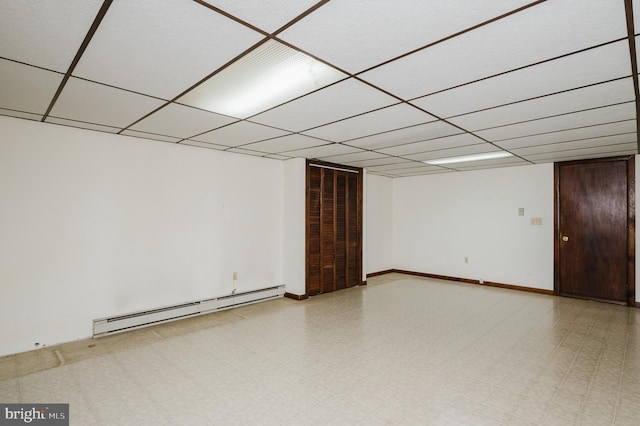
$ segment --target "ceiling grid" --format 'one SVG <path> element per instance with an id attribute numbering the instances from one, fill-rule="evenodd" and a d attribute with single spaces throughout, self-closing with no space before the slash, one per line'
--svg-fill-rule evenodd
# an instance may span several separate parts
<path id="1" fill-rule="evenodd" d="M 632 154 L 638 154 L 639 92 L 636 33 L 640 12 L 632 0 L 507 0 L 499 2 L 487 0 L 410 0 L 399 2 L 336 0 L 244 0 L 181 0 L 117 2 L 110 0 L 35 0 L 27 2 L 0 1 L 0 115 L 185 145 L 185 149 L 211 149 L 281 160 L 302 157 L 366 168 L 370 174 L 399 177 Z M 424 164 L 437 159 L 495 154 L 507 157 L 438 165 Z M 298 82 L 294 70 L 303 70 L 311 79 Z M 258 85 L 268 80 L 270 93 L 263 95 Z M 276 75 L 281 69 L 287 72 L 284 81 Z"/>

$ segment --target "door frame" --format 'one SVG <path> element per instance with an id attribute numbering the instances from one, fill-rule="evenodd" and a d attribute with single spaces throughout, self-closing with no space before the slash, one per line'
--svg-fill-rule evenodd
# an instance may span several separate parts
<path id="1" fill-rule="evenodd" d="M 627 165 L 627 292 L 626 305 L 640 307 L 640 303 L 635 302 L 635 274 L 636 276 L 635 247 L 635 156 L 631 155 L 594 159 L 560 162 L 554 163 L 554 294 L 559 297 L 560 276 L 559 272 L 560 268 L 560 240 L 561 236 L 559 227 L 560 209 L 560 190 L 559 186 L 560 182 L 560 168 L 565 165 L 576 165 L 600 162 L 626 161 Z"/>

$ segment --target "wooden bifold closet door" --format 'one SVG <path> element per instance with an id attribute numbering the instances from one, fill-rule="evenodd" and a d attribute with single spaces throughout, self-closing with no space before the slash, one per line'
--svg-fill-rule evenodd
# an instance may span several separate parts
<path id="1" fill-rule="evenodd" d="M 362 170 L 338 165 L 307 161 L 307 170 L 306 245 L 306 295 L 312 295 L 329 292 L 361 284 L 362 256 Z"/>

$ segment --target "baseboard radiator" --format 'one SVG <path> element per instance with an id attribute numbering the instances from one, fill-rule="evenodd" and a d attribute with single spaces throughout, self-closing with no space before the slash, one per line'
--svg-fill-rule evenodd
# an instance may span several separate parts
<path id="1" fill-rule="evenodd" d="M 282 297 L 286 291 L 284 285 L 271 287 L 247 292 L 238 292 L 224 296 L 185 303 L 122 315 L 93 320 L 93 337 L 98 337 L 171 321 L 233 308 Z"/>

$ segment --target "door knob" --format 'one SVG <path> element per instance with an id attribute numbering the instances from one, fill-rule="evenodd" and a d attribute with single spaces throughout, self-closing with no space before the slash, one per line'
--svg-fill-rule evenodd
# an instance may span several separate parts
<path id="1" fill-rule="evenodd" d="M 562 236 L 562 241 L 563 241 L 567 242 L 569 239 L 569 237 L 565 235 L 566 236 Z"/>

